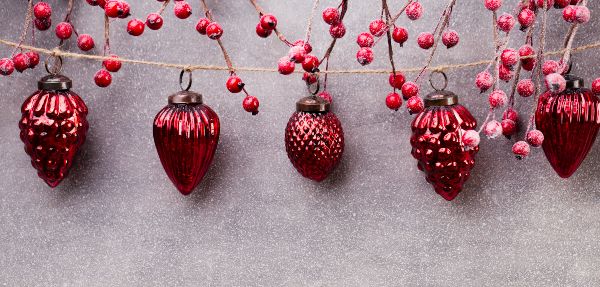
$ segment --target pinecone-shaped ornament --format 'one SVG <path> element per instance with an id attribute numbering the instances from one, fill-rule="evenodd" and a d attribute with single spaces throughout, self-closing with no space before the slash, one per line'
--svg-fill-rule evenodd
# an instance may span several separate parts
<path id="1" fill-rule="evenodd" d="M 319 182 L 325 179 L 336 167 L 339 163 L 342 157 L 344 149 L 344 135 L 341 123 L 335 114 L 330 111 L 330 103 L 320 97 L 314 96 L 310 96 L 300 99 L 296 104 L 297 111 L 290 118 L 285 131 L 285 143 L 288 156 L 290 160 L 299 173 L 308 178 Z"/>
<path id="2" fill-rule="evenodd" d="M 600 99 L 589 90 L 585 88 L 583 79 L 572 75 L 565 75 L 567 89 L 557 95 L 547 91 L 540 96 L 536 112 L 536 126 L 544 135 L 543 149 L 548 160 L 560 177 L 568 178 L 578 169 L 593 145 L 600 127 Z"/>
<path id="3" fill-rule="evenodd" d="M 22 117 L 19 123 L 20 137 L 25 145 L 25 150 L 31 158 L 31 163 L 38 172 L 38 176 L 44 180 L 51 188 L 56 187 L 67 175 L 77 152 L 85 140 L 89 126 L 86 118 L 88 110 L 83 100 L 75 93 L 71 91 L 72 81 L 65 76 L 58 74 L 50 74 L 38 81 L 38 90 L 26 99 L 21 108 Z"/>
<path id="4" fill-rule="evenodd" d="M 448 201 L 453 200 L 461 191 L 464 183 L 468 180 L 471 171 L 475 163 L 474 157 L 479 149 L 478 143 L 469 148 L 463 141 L 463 136 L 467 131 L 475 129 L 477 122 L 468 110 L 458 103 L 458 97 L 452 92 L 441 90 L 437 90 L 428 95 L 425 99 L 425 109 L 416 116 L 412 123 L 412 136 L 410 140 L 412 148 L 412 156 L 418 160 L 418 168 L 426 174 L 427 181 L 433 185 L 436 192 Z"/>
<path id="5" fill-rule="evenodd" d="M 164 169 L 172 182 L 182 194 L 189 195 L 202 180 L 210 166 L 218 144 L 220 129 L 220 122 L 216 113 L 208 106 L 203 104 L 201 94 L 184 90 L 170 96 L 168 100 L 168 105 L 161 110 L 155 117 L 153 128 L 154 139 L 158 154 Z"/>

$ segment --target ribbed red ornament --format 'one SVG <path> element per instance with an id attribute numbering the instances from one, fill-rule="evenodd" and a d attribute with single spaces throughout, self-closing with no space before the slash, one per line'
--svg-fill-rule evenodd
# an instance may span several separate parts
<path id="1" fill-rule="evenodd" d="M 218 144 L 220 129 L 220 123 L 217 114 L 209 107 L 203 104 L 201 95 L 186 91 L 182 91 L 169 97 L 169 104 L 156 115 L 154 122 L 153 135 L 158 154 L 164 169 L 176 188 L 184 195 L 189 195 L 203 179 L 213 159 Z"/>
<path id="2" fill-rule="evenodd" d="M 426 174 L 427 181 L 433 185 L 436 192 L 448 201 L 452 200 L 461 192 L 463 185 L 468 179 L 475 162 L 474 158 L 480 147 L 467 148 L 462 141 L 463 134 L 467 131 L 475 129 L 477 122 L 468 110 L 458 103 L 458 97 L 452 93 L 445 91 L 437 91 L 427 96 L 425 100 L 425 110 L 416 115 L 412 123 L 412 131 L 411 144 L 413 157 L 418 160 L 418 168 Z"/>
<path id="3" fill-rule="evenodd" d="M 561 93 L 557 94 L 546 92 L 540 96 L 536 112 L 536 126 L 544 135 L 543 149 L 551 165 L 560 177 L 567 178 L 574 174 L 584 160 L 594 143 L 600 127 L 600 100 L 588 89 L 584 88 L 583 79 L 570 75 L 566 75 L 567 89 Z"/>
<path id="4" fill-rule="evenodd" d="M 285 131 L 285 143 L 288 156 L 294 167 L 305 177 L 319 182 L 323 180 L 337 167 L 342 157 L 344 149 L 344 135 L 341 123 L 335 114 L 329 110 L 331 105 L 326 101 L 319 97 L 312 96 L 304 98 L 297 102 L 297 111 L 290 118 Z"/>
<path id="5" fill-rule="evenodd" d="M 87 106 L 79 96 L 70 90 L 72 83 L 70 79 L 61 75 L 48 75 L 38 82 L 39 90 L 34 93 L 26 99 L 21 108 L 22 117 L 19 123 L 20 137 L 25 145 L 25 150 L 31 158 L 31 163 L 38 172 L 38 176 L 44 180 L 50 187 L 54 188 L 67 176 L 78 150 L 85 141 L 87 131 L 89 127 L 86 117 L 88 112 Z"/>

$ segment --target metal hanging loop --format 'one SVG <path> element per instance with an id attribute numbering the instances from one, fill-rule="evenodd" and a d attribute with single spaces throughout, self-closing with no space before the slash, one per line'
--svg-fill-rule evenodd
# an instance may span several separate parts
<path id="1" fill-rule="evenodd" d="M 313 95 L 317 95 L 319 93 L 320 89 L 320 83 L 319 74 L 314 74 L 316 77 L 317 78 L 316 83 L 310 84 L 309 85 L 308 80 L 306 81 L 308 92 Z M 313 90 L 310 88 L 314 87 L 315 89 Z"/>
<path id="2" fill-rule="evenodd" d="M 190 70 L 183 69 L 180 74 L 179 79 L 179 84 L 182 91 L 189 91 L 192 85 L 192 71 Z M 186 87 L 184 89 L 183 83 L 183 79 L 184 75 L 187 71 L 188 75 L 188 83 Z"/>
<path id="3" fill-rule="evenodd" d="M 448 78 L 446 74 L 442 71 L 432 71 L 429 76 L 429 82 L 432 88 L 437 91 L 441 91 L 445 90 L 448 84 Z M 444 82 L 443 87 L 441 88 L 437 88 L 433 82 L 433 75 L 436 74 L 440 74 L 443 76 Z"/>
<path id="4" fill-rule="evenodd" d="M 47 72 L 52 75 L 56 75 L 60 73 L 62 71 L 63 61 L 62 57 L 60 56 L 55 56 L 53 55 L 49 57 L 44 61 L 44 65 Z M 54 67 L 50 68 L 49 63 L 52 58 L 54 61 Z"/>

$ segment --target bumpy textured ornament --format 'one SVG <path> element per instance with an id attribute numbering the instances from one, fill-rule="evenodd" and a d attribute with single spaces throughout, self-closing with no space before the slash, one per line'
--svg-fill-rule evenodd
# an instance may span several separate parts
<path id="1" fill-rule="evenodd" d="M 38 176 L 44 180 L 51 187 L 56 187 L 67 175 L 79 148 L 84 143 L 89 126 L 86 118 L 88 111 L 87 107 L 81 98 L 70 90 L 72 82 L 69 78 L 58 74 L 52 74 L 42 78 L 38 83 L 38 90 L 26 99 L 21 108 L 22 117 L 19 123 L 20 137 L 25 145 L 25 150 L 31 158 L 31 163 L 38 172 Z"/>
<path id="2" fill-rule="evenodd" d="M 317 181 L 322 181 L 334 170 L 341 160 L 344 149 L 344 135 L 341 123 L 335 114 L 330 111 L 330 103 L 319 97 L 313 96 L 302 98 L 297 103 L 297 111 L 291 117 L 287 125 L 285 132 L 285 143 L 288 156 L 290 160 L 299 173 L 308 178 Z"/>
<path id="3" fill-rule="evenodd" d="M 463 141 L 463 137 L 469 130 L 474 130 L 477 124 L 470 112 L 464 107 L 458 104 L 458 97 L 451 92 L 440 90 L 428 95 L 425 100 L 426 108 L 415 117 L 412 123 L 412 131 L 411 144 L 413 157 L 418 160 L 418 168 L 426 174 L 428 182 L 434 186 L 435 191 L 445 199 L 449 201 L 454 199 L 462 189 L 463 184 L 468 180 L 471 171 L 475 163 L 474 155 L 479 151 L 479 145 L 467 146 Z"/>
<path id="4" fill-rule="evenodd" d="M 189 195 L 201 181 L 209 168 L 214 156 L 218 143 L 220 131 L 220 122 L 216 113 L 209 107 L 203 104 L 201 95 L 190 91 L 181 91 L 169 97 L 169 104 L 156 115 L 153 128 L 154 139 L 158 154 L 164 169 L 172 182 L 182 194 Z"/>
<path id="5" fill-rule="evenodd" d="M 562 178 L 568 178 L 576 171 L 589 152 L 597 136 L 600 126 L 600 100 L 588 89 L 584 88 L 583 79 L 570 75 L 565 75 L 566 83 L 566 90 L 558 94 L 548 91 L 540 96 L 536 112 L 536 127 L 544 134 L 543 148 L 547 158 L 554 169 Z"/>

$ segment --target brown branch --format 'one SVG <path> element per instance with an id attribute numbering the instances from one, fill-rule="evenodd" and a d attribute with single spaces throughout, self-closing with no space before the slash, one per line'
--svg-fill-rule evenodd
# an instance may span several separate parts
<path id="1" fill-rule="evenodd" d="M 109 17 L 105 15 L 104 18 L 104 42 L 103 55 L 105 56 L 108 54 L 110 54 L 110 21 Z"/>
<path id="2" fill-rule="evenodd" d="M 26 11 L 25 19 L 23 25 L 23 29 L 21 34 L 19 38 L 19 46 L 15 47 L 11 55 L 11 59 L 17 51 L 24 42 L 28 32 L 29 26 L 32 22 L 33 18 L 33 0 L 29 0 L 27 5 L 27 13 Z"/>
<path id="3" fill-rule="evenodd" d="M 170 1 L 171 0 L 165 0 L 161 6 L 161 7 L 157 12 L 157 14 L 162 15 L 162 14 L 166 8 Z"/>
<path id="4" fill-rule="evenodd" d="M 393 50 L 391 33 L 390 29 L 387 29 L 386 33 L 388 46 L 388 54 L 390 62 L 392 68 L 392 72 L 395 76 L 396 72 L 396 68 L 395 66 Z M 389 23 L 391 17 L 388 4 L 387 5 L 387 0 L 382 0 L 382 4 L 385 17 L 387 22 Z M 394 90 L 396 89 L 394 86 Z"/>

